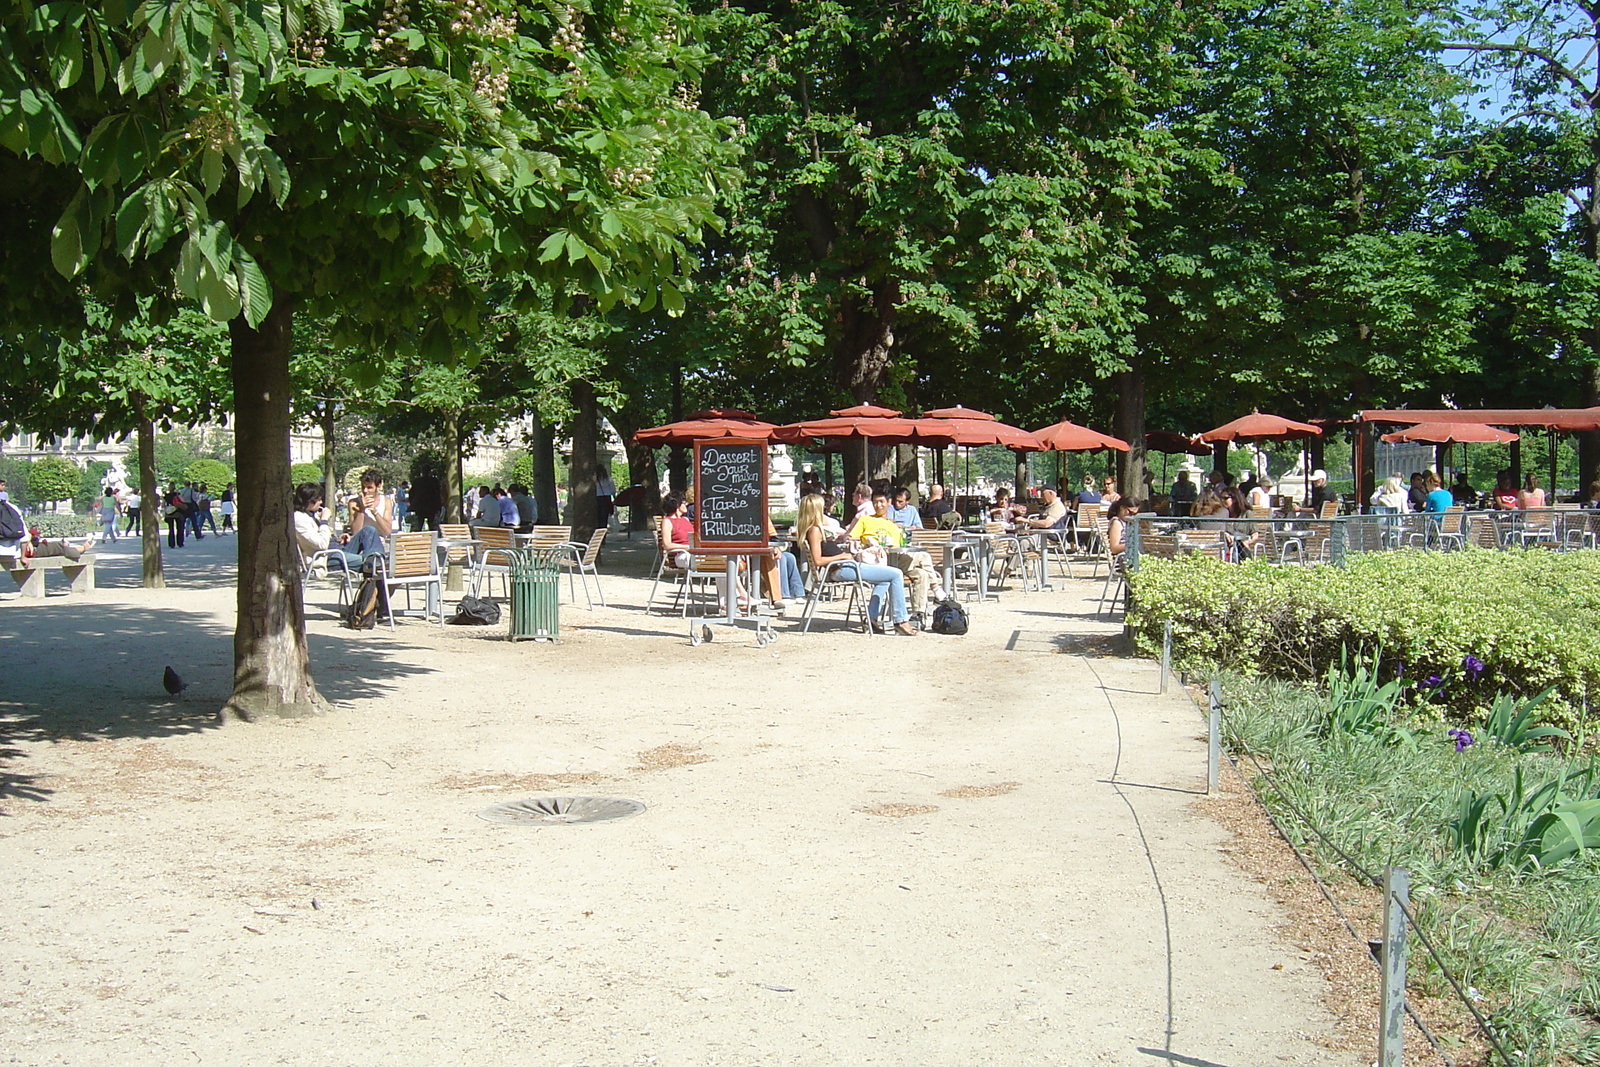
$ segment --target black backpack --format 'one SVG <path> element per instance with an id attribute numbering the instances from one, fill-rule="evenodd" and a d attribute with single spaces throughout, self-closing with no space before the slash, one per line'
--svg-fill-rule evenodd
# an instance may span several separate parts
<path id="1" fill-rule="evenodd" d="M 19 510 L 8 501 L 0 502 L 0 541 L 13 541 L 20 540 L 25 532 L 23 521 Z"/>
<path id="2" fill-rule="evenodd" d="M 346 613 L 344 623 L 348 628 L 358 630 L 373 629 L 382 604 L 384 591 L 382 583 L 374 577 L 365 577 L 357 588 Z"/>
<path id="3" fill-rule="evenodd" d="M 966 613 L 957 601 L 947 599 L 936 606 L 933 611 L 930 630 L 935 633 L 958 636 L 968 633 L 968 618 Z"/>
<path id="4" fill-rule="evenodd" d="M 501 620 L 501 607 L 492 600 L 468 595 L 462 599 L 457 612 L 448 622 L 459 625 L 495 625 Z"/>

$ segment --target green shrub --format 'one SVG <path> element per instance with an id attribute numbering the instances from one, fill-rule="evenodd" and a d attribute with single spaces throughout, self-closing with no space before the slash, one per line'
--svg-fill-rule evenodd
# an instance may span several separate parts
<path id="1" fill-rule="evenodd" d="M 1466 720 L 1481 719 L 1498 692 L 1529 696 L 1550 688 L 1549 719 L 1572 730 L 1600 683 L 1600 552 L 1492 551 L 1470 549 L 1455 553 L 1399 552 L 1354 556 L 1345 567 L 1285 567 L 1259 561 L 1236 565 L 1200 557 L 1144 561 L 1130 579 L 1133 607 L 1127 620 L 1143 650 L 1158 651 L 1164 622 L 1172 621 L 1175 663 L 1192 671 L 1224 667 L 1250 674 L 1310 681 L 1318 679 L 1344 648 L 1383 648 L 1380 675 L 1417 681 L 1438 675 L 1438 684 L 1411 686 L 1408 700 Z M 1464 671 L 1469 655 L 1482 669 Z"/>
<path id="2" fill-rule="evenodd" d="M 184 470 L 183 476 L 185 481 L 198 483 L 214 498 L 218 497 L 227 486 L 234 481 L 234 475 L 228 466 L 215 459 L 203 458 L 190 463 Z"/>
<path id="3" fill-rule="evenodd" d="M 29 515 L 26 521 L 27 527 L 39 530 L 41 536 L 47 539 L 68 538 L 77 538 L 101 528 L 96 517 L 69 513 L 53 514 Z"/>
<path id="4" fill-rule="evenodd" d="M 323 480 L 323 470 L 321 464 L 317 463 L 302 462 L 292 464 L 290 470 L 292 484 L 296 486 L 308 483 L 314 483 L 321 484 Z"/>
<path id="5" fill-rule="evenodd" d="M 59 456 L 47 455 L 33 462 L 28 470 L 28 489 L 32 499 L 43 504 L 74 499 L 83 483 L 85 473 L 71 461 Z"/>

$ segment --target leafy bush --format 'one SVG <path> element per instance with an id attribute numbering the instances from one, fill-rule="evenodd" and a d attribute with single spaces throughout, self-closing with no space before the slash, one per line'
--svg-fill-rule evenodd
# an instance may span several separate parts
<path id="1" fill-rule="evenodd" d="M 1344 567 L 1284 567 L 1258 560 L 1236 565 L 1201 557 L 1143 561 L 1130 579 L 1133 606 L 1128 621 L 1143 649 L 1153 654 L 1159 649 L 1163 622 L 1172 621 L 1175 663 L 1192 671 L 1224 667 L 1251 674 L 1310 681 L 1320 677 L 1342 648 L 1382 647 L 1385 659 L 1377 668 L 1383 677 L 1439 678 L 1439 685 L 1412 688 L 1413 697 L 1464 719 L 1480 718 L 1497 692 L 1528 696 L 1549 689 L 1550 719 L 1571 730 L 1600 683 L 1600 552 L 1492 551 L 1470 549 L 1452 553 L 1397 552 L 1356 556 Z"/>
<path id="2" fill-rule="evenodd" d="M 183 472 L 184 481 L 199 483 L 214 498 L 220 496 L 221 492 L 234 480 L 234 474 L 228 466 L 215 459 L 202 458 L 190 463 Z"/>
<path id="3" fill-rule="evenodd" d="M 292 484 L 296 486 L 308 483 L 314 483 L 321 484 L 323 480 L 323 472 L 321 464 L 317 463 L 302 462 L 292 464 L 290 470 Z"/>
<path id="4" fill-rule="evenodd" d="M 31 515 L 27 517 L 27 526 L 40 532 L 41 536 L 47 539 L 70 538 L 80 538 L 86 534 L 100 529 L 100 524 L 93 516 L 63 513 L 55 514 Z"/>
<path id="5" fill-rule="evenodd" d="M 30 495 L 34 500 L 43 503 L 50 503 L 75 498 L 84 480 L 84 472 L 69 460 L 59 456 L 47 455 L 31 463 L 28 473 L 28 487 Z"/>

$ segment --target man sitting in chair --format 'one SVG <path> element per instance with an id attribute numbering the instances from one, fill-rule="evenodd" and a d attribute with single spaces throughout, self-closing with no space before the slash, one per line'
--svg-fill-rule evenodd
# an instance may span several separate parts
<path id="1" fill-rule="evenodd" d="M 384 556 L 383 542 L 374 523 L 363 523 L 352 533 L 345 533 L 335 536 L 329 524 L 330 514 L 324 506 L 322 487 L 316 483 L 305 483 L 296 490 L 293 521 L 297 543 L 304 558 L 309 559 L 316 553 L 331 549 L 342 554 L 348 566 L 358 567 L 370 556 Z"/>
<path id="2" fill-rule="evenodd" d="M 937 601 L 945 599 L 945 590 L 930 555 L 925 551 L 905 547 L 907 538 L 902 528 L 889 518 L 889 500 L 883 490 L 874 490 L 870 497 L 873 514 L 861 516 L 849 529 L 848 536 L 859 545 L 885 549 L 888 563 L 905 575 L 910 594 L 910 612 L 918 617 L 926 615 L 929 590 Z"/>

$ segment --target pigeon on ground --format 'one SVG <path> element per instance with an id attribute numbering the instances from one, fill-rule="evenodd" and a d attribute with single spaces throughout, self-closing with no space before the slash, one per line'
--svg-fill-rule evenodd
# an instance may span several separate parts
<path id="1" fill-rule="evenodd" d="M 169 664 L 165 669 L 163 679 L 163 685 L 167 693 L 174 696 L 179 695 L 188 685 Z"/>

